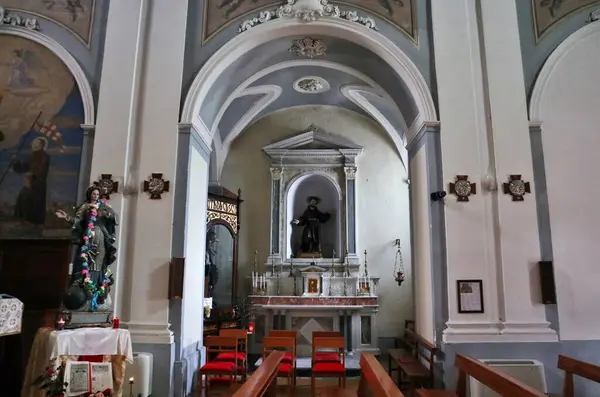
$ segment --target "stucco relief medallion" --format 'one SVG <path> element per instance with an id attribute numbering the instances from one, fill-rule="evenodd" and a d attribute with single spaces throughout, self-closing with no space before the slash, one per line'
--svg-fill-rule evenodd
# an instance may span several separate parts
<path id="1" fill-rule="evenodd" d="M 144 191 L 150 194 L 150 199 L 154 200 L 162 198 L 162 193 L 170 191 L 169 190 L 170 185 L 169 181 L 164 181 L 162 173 L 153 173 L 149 179 L 144 182 Z"/>
<path id="2" fill-rule="evenodd" d="M 524 195 L 527 193 L 531 193 L 530 182 L 525 182 L 521 179 L 521 175 L 509 175 L 509 181 L 503 184 L 503 189 L 505 194 L 510 194 L 512 197 L 512 201 L 524 201 Z"/>
<path id="3" fill-rule="evenodd" d="M 306 76 L 308 77 L 303 77 L 294 82 L 293 86 L 295 90 L 301 93 L 308 94 L 316 94 L 325 92 L 329 90 L 330 86 L 328 82 L 324 79 L 316 76 Z"/>
<path id="4" fill-rule="evenodd" d="M 449 186 L 450 193 L 457 196 L 457 201 L 462 202 L 469 202 L 469 195 L 476 195 L 476 184 L 470 182 L 467 175 L 457 175 L 455 183 L 450 183 Z"/>

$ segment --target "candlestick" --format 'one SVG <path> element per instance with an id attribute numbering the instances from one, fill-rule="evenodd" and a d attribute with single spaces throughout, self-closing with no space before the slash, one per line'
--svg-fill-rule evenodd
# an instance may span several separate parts
<path id="1" fill-rule="evenodd" d="M 346 250 L 345 254 L 346 272 L 346 273 L 348 277 L 350 276 L 349 263 L 349 254 L 347 250 Z"/>
<path id="2" fill-rule="evenodd" d="M 292 277 L 294 276 L 293 271 L 293 253 L 290 257 L 290 267 L 288 277 Z"/>
<path id="3" fill-rule="evenodd" d="M 365 249 L 364 253 L 365 261 L 365 268 L 364 275 L 367 279 L 369 277 L 367 261 L 367 252 Z"/>
<path id="4" fill-rule="evenodd" d="M 134 377 L 130 377 L 129 379 L 130 393 L 130 397 L 133 397 L 133 391 Z"/>
<path id="5" fill-rule="evenodd" d="M 332 260 L 331 267 L 331 277 L 335 276 L 334 269 L 335 254 L 336 254 L 335 250 L 333 250 Z"/>
<path id="6" fill-rule="evenodd" d="M 258 264 L 257 260 L 258 256 L 258 250 L 255 250 L 254 256 L 253 267 L 253 272 L 258 273 Z"/>
<path id="7" fill-rule="evenodd" d="M 274 252 L 272 252 L 271 255 L 271 260 L 272 272 L 271 276 L 274 276 L 276 272 L 275 264 L 274 259 Z"/>

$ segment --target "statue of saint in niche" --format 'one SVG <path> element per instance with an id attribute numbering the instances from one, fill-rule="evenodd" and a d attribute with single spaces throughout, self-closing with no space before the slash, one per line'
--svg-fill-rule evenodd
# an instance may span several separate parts
<path id="1" fill-rule="evenodd" d="M 293 220 L 292 223 L 295 225 L 304 227 L 301 240 L 301 249 L 302 253 L 321 253 L 321 236 L 320 232 L 321 228 L 321 223 L 327 222 L 331 217 L 330 213 L 323 213 L 317 208 L 320 198 L 315 196 L 311 196 L 307 198 L 308 203 L 308 207 L 300 217 Z"/>
<path id="2" fill-rule="evenodd" d="M 205 275 L 208 279 L 209 297 L 213 297 L 215 285 L 217 284 L 219 276 L 219 271 L 216 264 L 217 246 L 218 241 L 217 236 L 215 231 L 212 227 L 207 233 L 206 240 L 206 250 L 205 271 Z"/>

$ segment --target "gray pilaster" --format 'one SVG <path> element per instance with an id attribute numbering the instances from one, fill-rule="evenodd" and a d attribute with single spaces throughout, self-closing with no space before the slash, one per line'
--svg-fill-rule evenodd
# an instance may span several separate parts
<path id="1" fill-rule="evenodd" d="M 543 152 L 542 129 L 540 123 L 531 123 L 529 129 L 531 146 L 532 150 L 533 171 L 534 183 L 534 193 L 535 197 L 538 222 L 540 250 L 540 256 L 542 261 L 553 261 L 553 253 L 549 205 L 548 201 L 544 154 Z M 558 332 L 559 330 L 559 321 L 557 305 L 545 305 L 546 319 L 551 324 L 551 328 Z"/>
<path id="2" fill-rule="evenodd" d="M 281 214 L 282 192 L 282 184 L 281 184 L 283 169 L 280 167 L 270 167 L 271 175 L 271 187 L 272 191 L 271 198 L 272 196 L 271 209 L 271 231 L 270 252 L 269 261 L 275 259 L 276 262 L 281 261 L 281 245 L 280 236 Z"/>
<path id="3" fill-rule="evenodd" d="M 90 183 L 91 164 L 92 160 L 93 152 L 95 125 L 81 125 L 83 132 L 83 138 L 82 142 L 80 163 L 77 193 L 77 198 L 76 202 L 79 203 L 84 201 L 85 192 Z"/>
<path id="4" fill-rule="evenodd" d="M 208 164 L 210 157 L 210 149 L 191 125 L 179 125 L 178 146 L 174 195 L 174 210 L 172 244 L 172 257 L 185 257 L 185 236 L 190 157 L 193 150 L 197 150 Z M 189 384 L 195 382 L 193 378 L 195 370 L 198 366 L 200 358 L 198 346 L 202 346 L 202 339 L 190 346 L 182 346 L 181 342 L 183 318 L 184 314 L 181 300 L 170 301 L 169 312 L 169 319 L 175 342 L 173 375 L 174 389 L 174 397 L 185 397 Z"/>
<path id="5" fill-rule="evenodd" d="M 357 252 L 356 229 L 356 178 L 357 166 L 344 166 L 346 189 L 346 247 L 349 257 L 358 257 Z"/>
<path id="6" fill-rule="evenodd" d="M 434 202 L 427 198 L 429 208 L 430 238 L 431 242 L 430 249 L 431 272 L 433 292 L 433 306 L 436 342 L 442 341 L 442 335 L 448 316 L 447 274 L 446 261 L 445 230 L 445 217 L 444 200 Z M 425 150 L 428 193 L 445 190 L 442 169 L 441 145 L 440 136 L 440 125 L 425 125 L 419 132 L 408 147 L 409 159 L 421 150 Z M 414 240 L 411 228 L 411 240 Z"/>

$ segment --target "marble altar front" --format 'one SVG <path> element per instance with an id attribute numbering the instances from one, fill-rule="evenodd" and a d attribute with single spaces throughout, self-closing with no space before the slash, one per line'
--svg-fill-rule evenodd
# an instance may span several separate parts
<path id="1" fill-rule="evenodd" d="M 348 353 L 365 351 L 379 354 L 376 318 L 379 306 L 375 288 L 379 279 L 375 277 L 364 278 L 360 277 L 322 275 L 319 294 L 298 292 L 295 296 L 289 292 L 297 290 L 298 284 L 308 284 L 306 278 L 283 276 L 281 272 L 271 276 L 264 276 L 263 284 L 266 288 L 258 290 L 259 294 L 250 295 L 249 299 L 254 309 L 255 334 L 251 342 L 251 351 L 259 354 L 264 336 L 268 335 L 270 330 L 296 330 L 298 334 L 298 356 L 307 357 L 311 355 L 312 332 L 317 331 L 339 331 L 346 339 Z M 372 286 L 369 293 L 361 292 L 359 285 L 366 282 Z"/>

